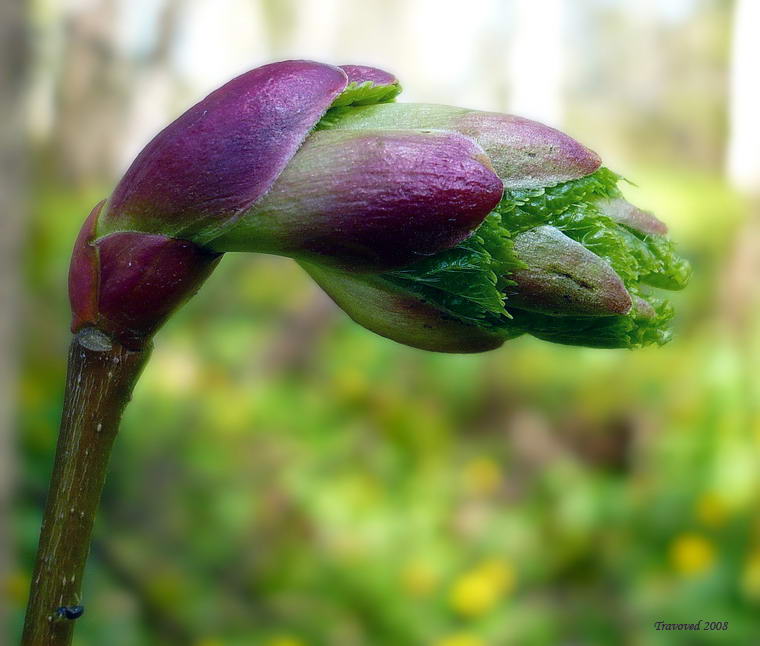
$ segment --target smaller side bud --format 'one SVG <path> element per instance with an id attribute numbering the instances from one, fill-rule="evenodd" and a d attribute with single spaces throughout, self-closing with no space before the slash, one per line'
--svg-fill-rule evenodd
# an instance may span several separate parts
<path id="1" fill-rule="evenodd" d="M 631 308 L 631 297 L 617 273 L 601 258 L 554 227 L 542 226 L 514 237 L 514 249 L 516 256 L 527 266 L 510 274 L 508 278 L 516 284 L 507 289 L 507 306 L 546 314 L 562 316 L 608 316 L 626 314 Z"/>
<path id="2" fill-rule="evenodd" d="M 100 238 L 96 235 L 98 218 L 104 206 L 102 201 L 93 210 L 83 226 L 75 244 L 69 271 L 69 295 L 73 315 L 72 328 L 74 332 L 88 326 L 95 327 L 113 336 L 127 347 L 136 349 L 144 344 L 173 311 L 193 295 L 215 267 L 221 255 L 207 251 L 191 242 L 161 235 L 132 232 L 113 233 Z"/>

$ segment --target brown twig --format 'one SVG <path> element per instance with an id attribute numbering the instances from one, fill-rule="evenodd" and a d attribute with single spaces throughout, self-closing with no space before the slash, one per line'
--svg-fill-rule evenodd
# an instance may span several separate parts
<path id="1" fill-rule="evenodd" d="M 63 413 L 53 473 L 41 530 L 40 540 L 22 641 L 23 646 L 66 646 L 71 643 L 74 621 L 59 615 L 58 608 L 80 605 L 80 590 L 95 514 L 100 498 L 112 446 L 117 433 L 122 413 L 150 353 L 150 345 L 139 351 L 127 349 L 92 327 L 78 332 L 71 343 Z"/>

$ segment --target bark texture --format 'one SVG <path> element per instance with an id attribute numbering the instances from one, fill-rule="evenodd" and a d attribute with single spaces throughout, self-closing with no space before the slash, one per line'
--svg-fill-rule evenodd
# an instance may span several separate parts
<path id="1" fill-rule="evenodd" d="M 85 328 L 73 338 L 70 350 L 64 407 L 52 479 L 42 525 L 40 540 L 22 641 L 23 646 L 64 646 L 71 643 L 74 621 L 60 616 L 58 608 L 81 605 L 80 590 L 95 515 L 102 491 L 112 446 L 118 430 L 122 413 L 131 396 L 133 388 L 150 353 L 150 348 L 135 351 L 124 348 L 93 328 Z"/>

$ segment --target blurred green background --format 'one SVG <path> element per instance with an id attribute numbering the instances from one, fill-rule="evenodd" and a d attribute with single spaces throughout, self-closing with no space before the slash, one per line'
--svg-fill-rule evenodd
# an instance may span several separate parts
<path id="1" fill-rule="evenodd" d="M 484 356 L 445 356 L 407 349 L 360 329 L 334 307 L 292 261 L 228 254 L 202 291 L 157 335 L 155 352 L 123 420 L 97 524 L 76 639 L 79 645 L 302 646 L 498 646 L 514 644 L 760 644 L 760 358 L 760 144 L 757 64 L 760 59 L 760 3 L 713 0 L 642 1 L 470 0 L 466 3 L 425 0 L 12 0 L 0 8 L 0 20 L 14 50 L 2 60 L 3 181 L 0 514 L 0 643 L 18 641 L 60 413 L 69 321 L 65 286 L 69 253 L 76 233 L 92 205 L 108 193 L 133 156 L 161 126 L 232 75 L 270 60 L 298 57 L 379 65 L 396 72 L 406 89 L 399 100 L 439 102 L 519 113 L 557 125 L 600 153 L 607 165 L 632 180 L 627 196 L 665 220 L 695 271 L 690 288 L 674 297 L 678 314 L 674 341 L 664 348 L 630 352 L 565 348 L 522 337 Z M 727 632 L 656 632 L 653 622 L 680 623 L 728 621 Z"/>

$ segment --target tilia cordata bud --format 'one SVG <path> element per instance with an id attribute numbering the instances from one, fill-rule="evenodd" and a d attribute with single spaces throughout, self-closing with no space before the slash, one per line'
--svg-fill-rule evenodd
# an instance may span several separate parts
<path id="1" fill-rule="evenodd" d="M 605 347 L 633 347 L 668 340 L 671 309 L 652 289 L 680 289 L 688 281 L 689 266 L 675 255 L 662 222 L 626 202 L 618 188 L 619 176 L 602 167 L 597 155 L 557 130 L 520 117 L 437 105 L 394 103 L 400 88 L 395 76 L 363 65 L 338 67 L 307 61 L 288 61 L 260 67 L 230 81 L 179 117 L 145 147 L 110 196 L 95 207 L 80 232 L 71 262 L 70 287 L 74 331 L 93 326 L 130 347 L 141 347 L 173 311 L 199 288 L 225 252 L 259 252 L 294 257 L 354 320 L 381 335 L 415 347 L 448 352 L 473 352 L 495 348 L 506 340 L 525 333 L 556 342 Z"/>
<path id="2" fill-rule="evenodd" d="M 689 266 L 676 256 L 663 223 L 625 201 L 618 187 L 619 176 L 604 168 L 596 154 L 557 130 L 522 118 L 445 106 L 393 103 L 401 87 L 392 75 L 372 67 L 338 67 L 307 61 L 288 61 L 260 67 L 237 77 L 188 110 L 147 144 L 108 198 L 95 205 L 76 239 L 68 276 L 73 331 L 63 415 L 22 640 L 24 646 L 71 644 L 73 621 L 82 615 L 79 593 L 95 515 L 120 417 L 152 349 L 151 337 L 172 312 L 197 291 L 226 252 L 259 252 L 293 257 L 356 322 L 381 335 L 416 348 L 448 352 L 484 352 L 525 333 L 557 343 L 627 349 L 668 340 L 671 307 L 654 290 L 683 288 L 689 277 Z"/>

